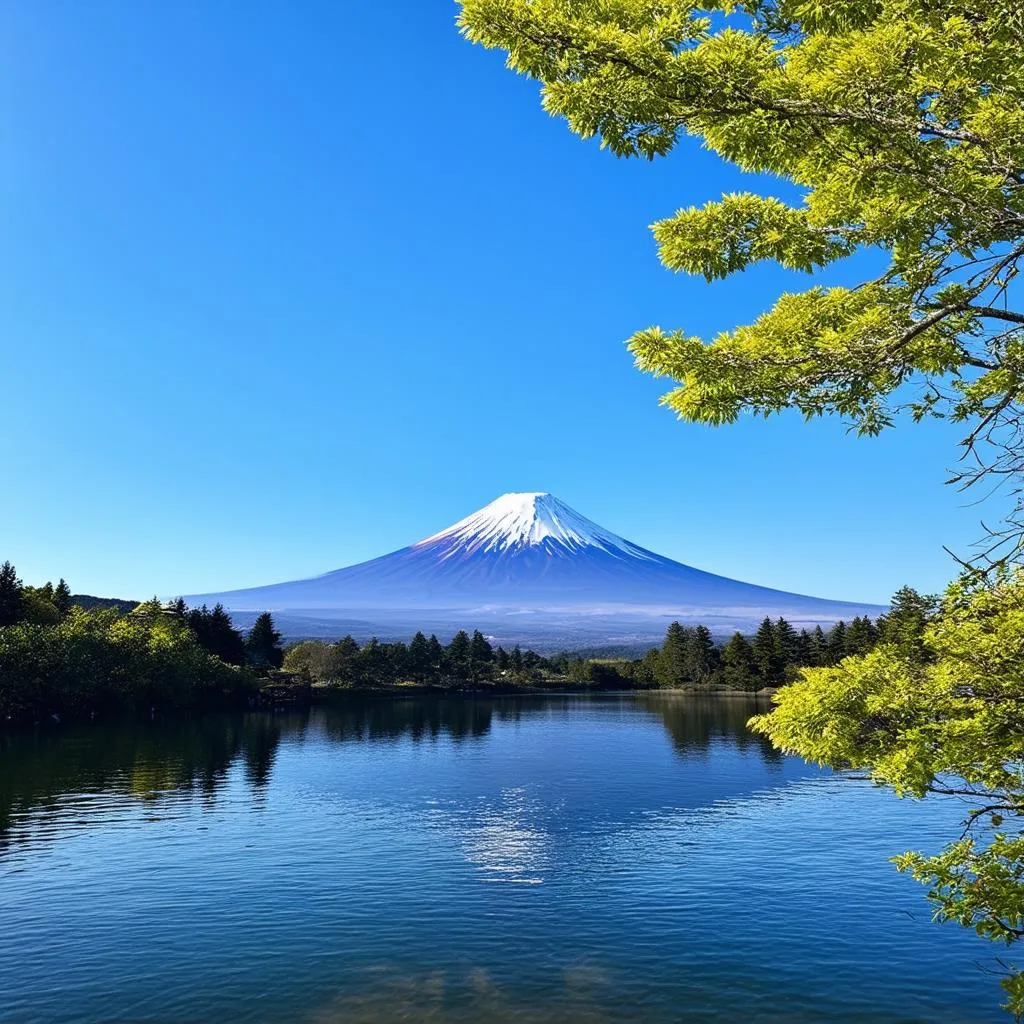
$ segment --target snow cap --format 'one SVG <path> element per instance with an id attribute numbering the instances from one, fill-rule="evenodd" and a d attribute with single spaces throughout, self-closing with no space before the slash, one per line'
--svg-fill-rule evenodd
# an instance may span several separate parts
<path id="1" fill-rule="evenodd" d="M 502 551 L 514 548 L 539 546 L 546 541 L 574 550 L 592 546 L 608 551 L 644 556 L 640 549 L 581 515 L 552 494 L 545 492 L 513 492 L 502 495 L 481 509 L 450 527 L 420 542 L 419 546 L 444 541 L 466 551 Z"/>

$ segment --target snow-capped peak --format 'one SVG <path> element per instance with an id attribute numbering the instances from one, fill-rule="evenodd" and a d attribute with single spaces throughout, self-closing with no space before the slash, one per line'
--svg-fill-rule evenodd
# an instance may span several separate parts
<path id="1" fill-rule="evenodd" d="M 578 550 L 587 547 L 598 547 L 607 552 L 647 558 L 653 557 L 643 550 L 592 522 L 547 492 L 521 492 L 502 495 L 483 508 L 446 529 L 420 542 L 416 547 L 445 541 L 452 549 L 471 553 L 539 546 L 548 540 L 564 548 Z"/>

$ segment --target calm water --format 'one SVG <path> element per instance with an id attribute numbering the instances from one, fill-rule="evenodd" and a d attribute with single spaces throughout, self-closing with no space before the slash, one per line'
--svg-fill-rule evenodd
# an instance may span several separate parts
<path id="1" fill-rule="evenodd" d="M 756 704 L 744 698 L 644 697 L 376 701 L 340 710 L 61 730 L 0 737 L 0 1021 L 577 1021 L 970 1022 L 1004 1020 L 989 945 L 957 927 L 932 925 L 920 886 L 895 872 L 885 858 L 906 848 L 936 849 L 952 832 L 964 808 L 935 800 L 915 803 L 777 755 L 743 727 Z"/>

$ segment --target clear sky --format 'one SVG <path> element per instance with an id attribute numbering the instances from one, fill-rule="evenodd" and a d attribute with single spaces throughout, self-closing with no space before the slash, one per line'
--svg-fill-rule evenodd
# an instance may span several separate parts
<path id="1" fill-rule="evenodd" d="M 753 318 L 782 289 L 809 283 L 769 265 L 713 286 L 661 269 L 648 228 L 651 221 L 740 187 L 787 195 L 782 183 L 742 176 L 691 141 L 657 164 L 615 160 L 541 112 L 535 85 L 504 70 L 501 58 L 461 40 L 449 0 L 216 4 L 193 0 L 131 4 L 120 0 L 8 0 L 0 9 L 0 470 L 0 559 L 12 559 L 27 583 L 65 576 L 75 591 L 126 597 L 209 591 L 302 577 L 375 556 L 433 533 L 508 490 L 545 490 L 637 543 L 701 568 L 765 585 L 842 599 L 881 600 L 905 582 L 936 590 L 954 573 L 943 543 L 961 551 L 978 535 L 981 512 L 941 483 L 956 454 L 952 428 L 909 426 L 872 441 L 850 436 L 839 421 L 751 420 L 720 430 L 680 424 L 656 402 L 664 387 L 634 371 L 623 339 L 651 323 L 707 336 Z M 869 268 L 865 258 L 830 273 L 827 281 L 852 281 Z"/>

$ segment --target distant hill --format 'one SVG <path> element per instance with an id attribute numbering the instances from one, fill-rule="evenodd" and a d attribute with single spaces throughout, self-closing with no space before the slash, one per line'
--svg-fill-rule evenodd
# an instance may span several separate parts
<path id="1" fill-rule="evenodd" d="M 118 608 L 123 611 L 128 612 L 135 608 L 140 602 L 136 600 L 98 597 L 90 595 L 77 595 L 72 595 L 71 602 L 87 610 L 107 608 Z"/>

